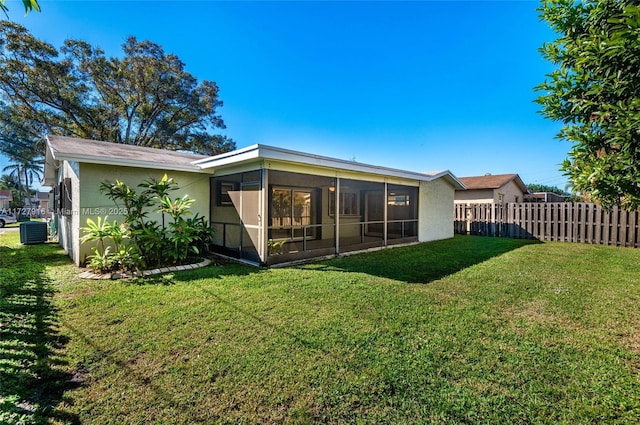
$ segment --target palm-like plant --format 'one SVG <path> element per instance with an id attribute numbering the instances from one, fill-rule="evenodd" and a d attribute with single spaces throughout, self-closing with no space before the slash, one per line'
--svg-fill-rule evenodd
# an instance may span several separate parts
<path id="1" fill-rule="evenodd" d="M 35 123 L 25 121 L 17 111 L 4 107 L 0 107 L 0 151 L 9 159 L 10 164 L 2 170 L 9 173 L 9 177 L 17 181 L 19 193 L 25 194 L 27 199 L 30 199 L 30 187 L 36 179 L 42 177 L 44 161 L 42 154 L 44 150 L 44 141 L 42 135 L 45 130 Z"/>
<path id="2" fill-rule="evenodd" d="M 18 189 L 20 185 L 18 181 L 15 177 L 8 174 L 3 174 L 5 175 L 0 176 L 0 189 Z"/>
<path id="3" fill-rule="evenodd" d="M 45 161 L 42 157 L 35 155 L 33 151 L 25 149 L 17 149 L 12 152 L 5 152 L 11 163 L 3 168 L 3 172 L 9 172 L 8 176 L 18 182 L 18 191 L 24 193 L 26 199 L 30 199 L 31 190 L 30 188 L 33 183 L 35 178 L 41 178 L 43 174 L 42 169 Z M 24 181 L 24 186 L 21 185 Z"/>

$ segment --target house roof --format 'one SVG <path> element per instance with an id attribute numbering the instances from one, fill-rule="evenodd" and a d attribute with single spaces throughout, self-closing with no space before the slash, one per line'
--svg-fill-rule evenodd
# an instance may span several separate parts
<path id="1" fill-rule="evenodd" d="M 489 189 L 497 189 L 502 187 L 512 181 L 525 193 L 528 193 L 528 189 L 521 179 L 518 174 L 497 174 L 499 175 L 486 174 L 488 175 L 480 176 L 460 177 L 459 180 L 465 185 L 468 190 Z"/>
<path id="2" fill-rule="evenodd" d="M 7 199 L 10 201 L 12 201 L 12 195 L 11 190 L 0 190 L 0 198 Z"/>
<path id="3" fill-rule="evenodd" d="M 245 148 L 199 160 L 194 163 L 205 169 L 223 167 L 263 159 L 267 159 L 299 164 L 366 173 L 425 181 L 430 181 L 439 178 L 444 178 L 457 189 L 464 189 L 464 185 L 448 170 L 428 172 L 421 173 L 355 162 L 297 151 L 260 144 L 256 144 Z"/>
<path id="4" fill-rule="evenodd" d="M 177 171 L 201 171 L 200 167 L 194 166 L 192 162 L 207 157 L 190 153 L 145 147 L 69 137 L 48 135 L 45 140 L 54 161 L 66 160 L 90 163 L 150 168 L 159 168 Z"/>
<path id="5" fill-rule="evenodd" d="M 55 183 L 55 170 L 60 160 L 64 160 L 90 163 L 195 172 L 214 173 L 216 169 L 263 159 L 268 159 L 315 166 L 426 181 L 443 178 L 457 189 L 464 189 L 464 185 L 448 170 L 421 173 L 365 164 L 258 144 L 241 149 L 209 157 L 187 153 L 129 145 L 60 136 L 46 136 L 47 148 L 44 183 L 50 185 Z"/>

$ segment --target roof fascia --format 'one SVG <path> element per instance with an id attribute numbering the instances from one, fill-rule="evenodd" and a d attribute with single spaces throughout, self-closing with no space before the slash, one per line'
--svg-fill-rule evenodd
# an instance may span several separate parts
<path id="1" fill-rule="evenodd" d="M 264 145 L 256 144 L 246 148 L 192 162 L 204 169 L 221 167 L 259 159 L 272 160 L 309 165 L 334 169 L 388 176 L 423 181 L 431 181 L 437 178 L 446 177 L 449 182 L 455 186 L 466 187 L 448 170 L 432 173 L 422 173 L 407 171 L 344 160 Z"/>
<path id="2" fill-rule="evenodd" d="M 180 171 L 206 173 L 206 171 L 197 166 L 191 165 L 181 165 L 169 163 L 160 164 L 156 162 L 145 161 L 141 160 L 116 158 L 108 158 L 96 157 L 91 155 L 69 154 L 61 154 L 58 152 L 52 151 L 52 155 L 54 160 L 58 161 L 62 160 L 96 164 L 121 166 L 169 170 L 174 171 Z"/>

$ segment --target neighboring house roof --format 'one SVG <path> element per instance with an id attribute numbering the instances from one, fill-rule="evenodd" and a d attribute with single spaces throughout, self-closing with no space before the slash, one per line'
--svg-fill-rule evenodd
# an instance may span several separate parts
<path id="1" fill-rule="evenodd" d="M 213 168 L 221 168 L 246 162 L 250 162 L 261 159 L 267 159 L 320 167 L 396 177 L 412 179 L 423 181 L 430 181 L 442 177 L 457 189 L 464 189 L 464 185 L 448 170 L 421 173 L 367 164 L 296 151 L 266 145 L 256 144 L 245 148 L 207 158 L 193 162 L 204 169 Z"/>
<path id="2" fill-rule="evenodd" d="M 489 189 L 497 189 L 512 181 L 525 193 L 528 193 L 528 189 L 521 179 L 518 174 L 502 174 L 496 175 L 488 174 L 483 176 L 459 177 L 459 180 L 465 185 L 468 190 Z"/>
<path id="3" fill-rule="evenodd" d="M 10 200 L 8 201 L 13 201 L 11 190 L 0 190 L 0 198 Z"/>

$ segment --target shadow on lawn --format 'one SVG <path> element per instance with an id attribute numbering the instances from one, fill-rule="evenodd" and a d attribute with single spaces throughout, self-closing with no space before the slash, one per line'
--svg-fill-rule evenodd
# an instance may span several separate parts
<path id="1" fill-rule="evenodd" d="M 74 415 L 54 411 L 57 404 L 62 400 L 63 392 L 78 385 L 73 376 L 65 371 L 67 365 L 60 353 L 69 340 L 58 333 L 58 313 L 52 302 L 53 290 L 51 280 L 46 276 L 45 265 L 68 263 L 68 260 L 56 245 L 43 244 L 11 248 L 0 245 L 0 401 L 0 418 L 2 423 L 48 423 L 52 420 L 62 423 L 79 423 L 79 419 Z"/>
<path id="2" fill-rule="evenodd" d="M 454 238 L 415 245 L 390 249 L 342 257 L 299 267 L 317 270 L 328 270 L 364 273 L 410 283 L 428 283 L 434 281 L 513 250 L 528 245 L 541 243 L 540 241 L 527 239 L 515 239 L 456 235 Z"/>

